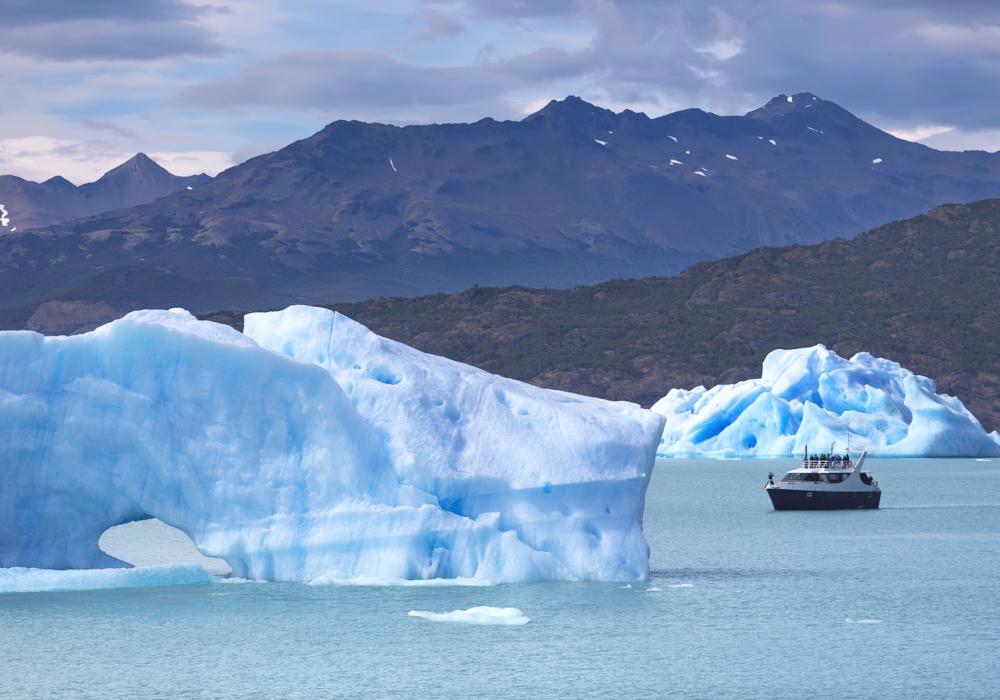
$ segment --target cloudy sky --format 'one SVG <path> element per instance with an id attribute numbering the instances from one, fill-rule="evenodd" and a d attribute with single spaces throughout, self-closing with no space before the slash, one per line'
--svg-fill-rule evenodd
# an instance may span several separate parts
<path id="1" fill-rule="evenodd" d="M 141 150 L 177 174 L 215 172 L 308 135 L 335 119 L 356 119 L 397 124 L 520 118 L 553 99 L 572 94 L 617 111 L 628 108 L 654 116 L 694 106 L 722 114 L 743 114 L 778 94 L 808 91 L 835 102 L 887 131 L 943 149 L 1000 149 L 1000 4 L 994 0 L 545 0 L 193 0 L 0 0 L 0 172 L 40 181 L 59 173 L 78 184 L 89 181 Z"/>

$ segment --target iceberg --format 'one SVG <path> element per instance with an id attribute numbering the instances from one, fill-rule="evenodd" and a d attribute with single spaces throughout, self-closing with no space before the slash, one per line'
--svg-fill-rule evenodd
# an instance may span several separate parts
<path id="1" fill-rule="evenodd" d="M 956 397 L 937 394 L 934 382 L 895 363 L 863 352 L 847 360 L 820 344 L 810 348 L 772 351 L 765 359 L 761 378 L 706 389 L 701 386 L 689 391 L 673 389 L 650 409 L 667 418 L 657 454 L 661 457 L 787 457 L 803 454 L 807 446 L 813 454 L 836 448 L 867 449 L 873 457 L 1000 457 L 1000 438 L 995 431 L 989 434 Z"/>
<path id="2" fill-rule="evenodd" d="M 261 316 L 250 327 L 275 344 L 293 318 L 313 320 L 282 341 L 279 353 L 228 327 L 195 319 L 184 310 L 139 311 L 80 336 L 47 338 L 28 331 L 0 332 L 0 566 L 39 569 L 103 569 L 129 566 L 98 549 L 100 535 L 112 526 L 153 517 L 186 533 L 204 555 L 224 559 L 240 579 L 300 581 L 477 579 L 485 582 L 577 579 L 632 580 L 648 577 L 648 550 L 641 531 L 643 501 L 663 418 L 629 404 L 615 404 L 528 387 L 390 343 L 342 317 L 337 330 L 347 329 L 342 344 L 321 321 L 330 312 L 314 309 Z M 370 372 L 370 391 L 361 376 L 345 390 L 326 358 L 335 354 Z M 310 342 L 325 349 L 323 357 L 295 358 L 286 350 L 307 341 L 300 335 L 310 329 L 320 334 Z M 497 410 L 476 409 L 476 400 L 498 404 L 518 417 L 497 425 L 487 421 Z M 414 387 L 418 380 L 434 380 L 422 390 Z"/>
<path id="3" fill-rule="evenodd" d="M 601 580 L 636 579 L 648 577 L 648 548 L 641 531 L 644 496 L 653 467 L 663 418 L 632 403 L 607 401 L 535 387 L 444 358 L 431 355 L 379 336 L 341 314 L 313 307 L 295 306 L 279 312 L 246 314 L 243 332 L 260 346 L 323 367 L 345 391 L 352 406 L 377 435 L 401 487 L 430 501 L 437 507 L 509 533 L 535 551 L 552 554 L 573 578 Z"/>

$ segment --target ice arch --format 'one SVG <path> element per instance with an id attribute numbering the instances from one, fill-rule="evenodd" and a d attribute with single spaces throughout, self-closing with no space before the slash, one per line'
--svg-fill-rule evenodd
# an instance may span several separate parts
<path id="1" fill-rule="evenodd" d="M 440 502 L 432 479 L 427 491 L 404 481 L 379 440 L 327 369 L 268 351 L 229 327 L 198 321 L 184 311 L 139 311 L 85 335 L 50 339 L 30 332 L 0 332 L 0 565 L 59 569 L 122 566 L 98 548 L 99 536 L 111 526 L 153 516 L 189 535 L 204 555 L 224 558 L 237 576 L 274 580 L 364 577 L 415 579 L 469 577 L 511 581 L 587 578 L 611 580 L 644 578 L 648 573 L 648 549 L 641 534 L 642 503 L 661 420 L 653 415 L 638 431 L 630 429 L 634 415 L 593 404 L 588 443 L 599 447 L 593 455 L 633 455 L 593 475 L 585 464 L 576 469 L 560 468 L 579 483 L 548 483 L 542 474 L 529 474 L 517 484 L 532 498 L 512 504 L 502 493 L 511 486 L 495 478 L 477 481 L 483 503 L 496 503 L 494 510 Z M 617 540 L 601 537 L 601 519 L 613 508 L 626 510 L 628 527 Z M 631 501 L 603 504 L 616 479 L 627 486 Z M 524 541 L 510 522 L 517 521 L 532 541 Z M 642 443 L 628 450 L 621 443 L 639 436 Z"/>
<path id="2" fill-rule="evenodd" d="M 224 560 L 206 557 L 199 552 L 191 539 L 182 532 L 154 518 L 149 518 L 112 527 L 103 533 L 98 543 L 101 550 L 113 557 L 138 567 L 177 565 L 196 565 L 217 576 L 227 576 L 231 574 L 231 568 Z"/>

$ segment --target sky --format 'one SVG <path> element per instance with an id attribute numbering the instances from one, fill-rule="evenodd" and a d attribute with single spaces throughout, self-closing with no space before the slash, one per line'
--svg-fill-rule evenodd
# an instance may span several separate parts
<path id="1" fill-rule="evenodd" d="M 744 114 L 779 94 L 811 92 L 896 135 L 944 150 L 1000 150 L 1000 3 L 993 0 L 547 0 L 193 0 L 0 0 L 0 172 L 38 181 L 60 174 L 76 184 L 92 181 L 141 150 L 179 176 L 221 170 L 315 133 L 330 121 L 350 119 L 396 124 L 466 122 L 483 118 L 520 119 L 552 100 L 572 94 L 617 112 L 627 108 L 656 116 L 695 106 L 719 114 Z"/>

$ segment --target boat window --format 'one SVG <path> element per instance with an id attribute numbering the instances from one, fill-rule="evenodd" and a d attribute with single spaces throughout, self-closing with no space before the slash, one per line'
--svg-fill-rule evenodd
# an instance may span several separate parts
<path id="1" fill-rule="evenodd" d="M 860 476 L 861 481 L 866 485 L 871 485 L 873 480 L 869 474 L 865 473 L 861 473 Z"/>
<path id="2" fill-rule="evenodd" d="M 813 482 L 820 482 L 820 474 L 816 473 L 804 474 L 804 481 Z"/>
<path id="3" fill-rule="evenodd" d="M 827 479 L 830 483 L 838 483 L 844 480 L 845 474 L 832 473 L 826 475 Z"/>
<path id="4" fill-rule="evenodd" d="M 805 474 L 800 473 L 796 473 L 790 472 L 783 478 L 782 482 L 795 482 L 804 480 Z"/>

